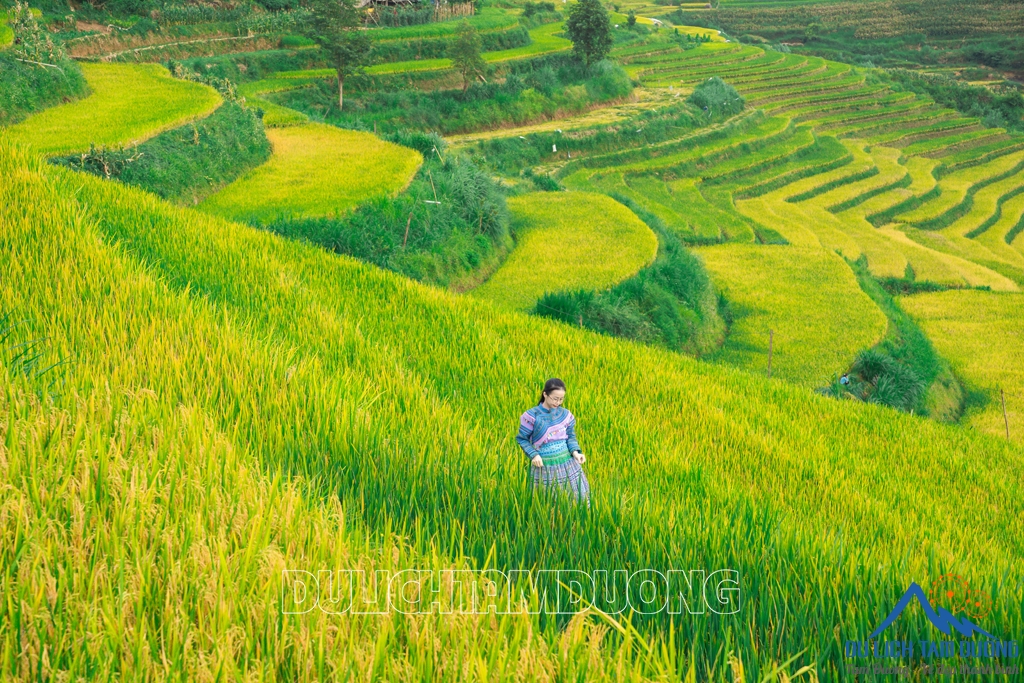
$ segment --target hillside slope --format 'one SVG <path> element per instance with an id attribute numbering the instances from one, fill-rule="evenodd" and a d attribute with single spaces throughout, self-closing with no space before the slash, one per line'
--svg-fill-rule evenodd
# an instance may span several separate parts
<path id="1" fill-rule="evenodd" d="M 0 235 L 0 307 L 31 321 L 33 337 L 48 336 L 55 355 L 75 357 L 62 405 L 76 424 L 92 422 L 90 402 L 109 393 L 129 407 L 155 397 L 161 406 L 193 406 L 266 470 L 305 476 L 311 496 L 340 497 L 345 508 L 374 528 L 407 529 L 417 550 L 458 555 L 502 568 L 731 568 L 741 572 L 743 608 L 733 616 L 696 616 L 682 625 L 703 666 L 721 666 L 726 638 L 752 677 L 761 678 L 769 662 L 798 654 L 825 673 L 842 665 L 842 639 L 864 638 L 912 581 L 922 582 L 952 570 L 993 591 L 994 610 L 984 625 L 997 634 L 1021 631 L 1020 590 L 999 578 L 1022 570 L 1024 506 L 1017 481 L 1005 473 L 1021 468 L 1022 451 L 999 440 L 875 407 L 818 398 L 797 387 L 495 308 L 244 226 L 169 205 L 148 194 L 32 161 L 0 141 L 0 172 L 13 181 L 0 187 L 0 219 L 10 227 Z M 523 489 L 525 458 L 513 442 L 519 414 L 535 402 L 538 388 L 549 375 L 566 379 L 594 494 L 593 509 L 555 514 Z M 253 534 L 243 556 L 265 555 L 273 544 L 262 534 Z M 254 614 L 225 609 L 223 626 L 246 628 Z M 932 628 L 917 614 L 902 619 L 909 638 Z M 167 638 L 174 623 L 148 614 L 149 628 Z M 153 586 L 151 575 L 126 567 L 130 585 Z M 96 495 L 102 496 L 104 463 L 98 461 Z M 287 629 L 305 629 L 303 621 L 288 621 Z M 103 607 L 117 611 L 116 592 Z M 295 533 L 291 546 L 311 542 Z M 45 507 L 24 513 L 46 517 Z"/>

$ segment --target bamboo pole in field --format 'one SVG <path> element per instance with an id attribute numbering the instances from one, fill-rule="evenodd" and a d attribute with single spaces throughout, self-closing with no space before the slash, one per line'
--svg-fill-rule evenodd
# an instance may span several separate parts
<path id="1" fill-rule="evenodd" d="M 773 350 L 773 330 L 769 329 L 769 334 L 768 360 L 767 365 L 767 375 L 770 379 L 771 375 L 771 371 Z"/>
<path id="2" fill-rule="evenodd" d="M 410 213 L 408 218 L 403 241 L 403 250 L 406 246 L 412 217 L 412 213 Z"/>
<path id="3" fill-rule="evenodd" d="M 1005 394 L 1003 389 L 1001 387 L 1000 391 L 1001 401 L 1005 427 L 1006 437 L 1009 442 L 1010 438 L 1010 434 L 1009 429 L 1008 418 L 1006 410 L 1005 399 Z"/>

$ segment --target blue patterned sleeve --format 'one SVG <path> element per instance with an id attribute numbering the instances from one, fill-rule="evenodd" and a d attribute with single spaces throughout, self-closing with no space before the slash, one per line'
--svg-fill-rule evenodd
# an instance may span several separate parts
<path id="1" fill-rule="evenodd" d="M 534 448 L 530 439 L 532 435 L 535 422 L 535 418 L 527 411 L 522 414 L 520 420 L 520 424 L 516 440 L 529 459 L 531 459 L 540 453 Z"/>
<path id="2" fill-rule="evenodd" d="M 569 412 L 569 421 L 566 427 L 567 443 L 567 447 L 570 453 L 581 450 L 575 434 L 575 417 Z"/>

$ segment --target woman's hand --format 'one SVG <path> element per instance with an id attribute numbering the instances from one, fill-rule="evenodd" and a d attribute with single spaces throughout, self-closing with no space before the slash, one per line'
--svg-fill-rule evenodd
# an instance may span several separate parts
<path id="1" fill-rule="evenodd" d="M 540 455 L 536 455 L 531 459 L 532 466 L 539 468 L 543 467 L 543 460 Z"/>
<path id="2" fill-rule="evenodd" d="M 572 455 L 577 462 L 577 463 L 582 464 L 585 462 L 586 458 L 582 452 L 578 451 L 574 451 Z"/>

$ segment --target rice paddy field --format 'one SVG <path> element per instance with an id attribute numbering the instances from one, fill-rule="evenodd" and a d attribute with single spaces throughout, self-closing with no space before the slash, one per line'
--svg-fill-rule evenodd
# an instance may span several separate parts
<path id="1" fill-rule="evenodd" d="M 653 260 L 657 250 L 657 239 L 654 233 L 626 207 L 604 195 L 582 192 L 565 193 L 534 193 L 512 198 L 508 203 L 517 224 L 524 227 L 518 232 L 516 250 L 487 282 L 473 291 L 473 296 L 513 309 L 528 310 L 547 292 L 605 289 L 633 275 Z"/>
<path id="2" fill-rule="evenodd" d="M 343 257 L 162 201 L 133 189 L 45 166 L 6 142 L 2 146 L 4 232 L 2 306 L 32 321 L 28 334 L 48 336 L 51 353 L 77 359 L 57 400 L 38 401 L 39 380 L 6 372 L 3 487 L 5 591 L 21 598 L 4 604 L 4 665 L 9 673 L 59 670 L 105 677 L 143 669 L 158 675 L 211 675 L 212 670 L 295 679 L 339 677 L 351 667 L 394 677 L 439 675 L 472 660 L 474 677 L 511 678 L 523 671 L 617 679 L 631 669 L 683 678 L 692 664 L 716 680 L 741 665 L 758 679 L 792 656 L 826 674 L 842 656 L 834 631 L 862 633 L 873 627 L 878 609 L 895 601 L 909 582 L 956 570 L 991 588 L 997 609 L 985 624 L 1006 633 L 1020 628 L 1019 588 L 998 579 L 1020 565 L 1020 496 L 1002 471 L 1019 463 L 1020 451 L 998 439 L 868 406 L 815 397 L 800 387 L 547 322 L 410 282 Z M 639 655 L 596 640 L 604 621 L 592 615 L 527 657 L 521 648 L 545 632 L 530 619 L 474 622 L 351 620 L 340 624 L 277 613 L 279 569 L 328 565 L 348 567 L 456 566 L 459 561 L 502 567 L 732 567 L 744 576 L 743 610 L 732 616 L 695 617 L 680 625 L 682 654 Z M 512 440 L 516 412 L 530 405 L 538 382 L 557 368 L 569 385 L 597 496 L 591 511 L 550 515 L 517 482 L 525 465 Z M 88 649 L 48 635 L 85 629 L 95 635 Z M 958 478 L 957 497 L 927 484 L 952 471 Z M 92 548 L 89 573 L 77 574 L 83 545 Z M 921 618 L 906 620 L 910 635 L 923 635 L 929 626 Z M 642 626 L 653 643 L 668 636 L 655 622 Z M 378 545 L 380 534 L 402 530 L 401 539 Z M 850 546 L 837 555 L 838 531 Z M 432 643 L 453 643 L 443 654 Z"/>
<path id="3" fill-rule="evenodd" d="M 455 138 L 447 155 L 483 142 L 561 135 L 535 166 L 568 191 L 509 193 L 514 248 L 480 286 L 460 295 L 260 228 L 278 219 L 334 217 L 402 192 L 425 163 L 421 153 L 366 132 L 332 127 L 262 97 L 322 77 L 317 71 L 281 72 L 239 87 L 249 105 L 263 107 L 272 158 L 194 207 L 175 206 L 137 188 L 46 163 L 47 156 L 137 141 L 210 114 L 222 100 L 213 88 L 172 78 L 162 65 L 82 64 L 93 95 L 40 112 L 0 133 L 0 589 L 0 677 L 19 680 L 742 681 L 851 681 L 844 643 L 866 640 L 914 581 L 925 588 L 955 573 L 988 609 L 974 621 L 1001 640 L 1018 641 L 1024 625 L 1024 502 L 1017 473 L 1024 458 L 1024 328 L 1024 137 L 881 84 L 867 68 L 747 45 L 700 27 L 678 27 L 681 35 L 714 34 L 695 49 L 649 20 L 674 8 L 633 2 L 648 33 L 619 43 L 611 54 L 642 87 L 638 100 L 563 119 Z M 289 570 L 482 570 L 735 570 L 739 593 L 717 594 L 701 613 L 584 610 L 555 618 L 525 609 L 513 614 L 285 613 Z M 697 254 L 721 298 L 729 329 L 720 350 L 700 359 L 530 314 L 545 291 L 606 290 L 650 267 L 668 234 Z M 860 400 L 837 400 L 815 392 L 849 369 L 858 354 L 898 335 L 891 309 L 905 312 L 969 394 L 963 417 L 951 425 Z M 545 378 L 564 378 L 592 492 L 589 507 L 539 497 L 528 487 L 528 463 L 515 438 L 520 414 L 535 404 Z M 717 75 L 747 100 L 740 114 L 677 125 L 653 140 L 637 135 L 662 111 Z M 486 54 L 490 63 L 569 50 L 560 21 L 531 29 L 531 45 Z M 905 610 L 883 638 L 918 642 L 944 638 L 919 608 Z M 891 661 L 909 666 L 909 680 L 1010 681 L 1015 674 L 926 676 L 919 656 Z M 475 19 L 481 31 L 507 28 L 517 9 L 486 10 Z M 393 41 L 446 32 L 448 25 L 384 29 Z M 443 59 L 378 65 L 395 73 L 450 68 Z M 898 294 L 884 307 L 851 261 Z"/>
<path id="4" fill-rule="evenodd" d="M 949 359 L 957 372 L 984 395 L 985 403 L 968 414 L 966 422 L 972 428 L 993 434 L 1004 434 L 1011 424 L 1009 438 L 1018 442 L 1024 439 L 1020 426 L 1024 423 L 1024 394 L 1022 390 L 1021 359 L 1024 354 L 1024 296 L 1017 294 L 996 295 L 977 291 L 949 291 L 903 297 L 900 304 L 919 321 L 940 352 Z M 1006 418 L 1003 413 L 1003 399 L 1006 407 Z"/>
<path id="5" fill-rule="evenodd" d="M 267 135 L 274 149 L 271 159 L 200 202 L 200 210 L 221 216 L 262 225 L 279 219 L 321 217 L 341 215 L 358 204 L 376 196 L 394 194 L 408 184 L 424 159 L 419 152 L 384 141 L 369 133 L 342 130 L 325 124 L 309 123 L 268 130 Z"/>
<path id="6" fill-rule="evenodd" d="M 166 68 L 160 65 L 86 64 L 81 67 L 93 94 L 76 102 L 45 110 L 12 127 L 8 133 L 12 139 L 43 154 L 52 155 L 89 150 L 90 145 L 120 146 L 142 141 L 158 133 L 212 113 L 222 101 L 217 92 L 208 86 L 172 78 Z"/>
<path id="7" fill-rule="evenodd" d="M 766 376 L 769 340 L 773 345 L 771 376 L 786 379 L 798 385 L 813 388 L 827 384 L 838 368 L 843 368 L 859 350 L 873 345 L 886 333 L 886 317 L 860 288 L 848 266 L 838 257 L 820 249 L 780 246 L 762 247 L 746 244 L 728 244 L 698 250 L 713 278 L 736 308 L 736 319 L 725 343 L 715 360 Z M 816 350 L 811 358 L 806 355 L 810 348 Z"/>

